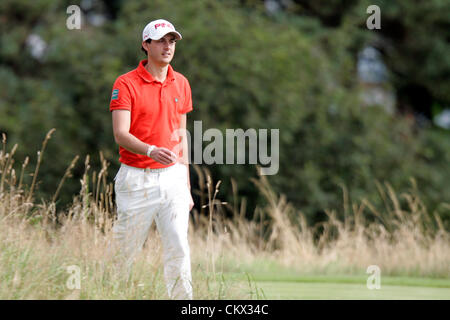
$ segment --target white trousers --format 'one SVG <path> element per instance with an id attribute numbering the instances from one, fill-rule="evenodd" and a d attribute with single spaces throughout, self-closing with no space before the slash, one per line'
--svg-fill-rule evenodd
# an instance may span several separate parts
<path id="1" fill-rule="evenodd" d="M 122 164 L 115 178 L 115 190 L 118 218 L 113 227 L 113 237 L 119 249 L 119 255 L 129 271 L 137 252 L 141 251 L 154 219 L 160 235 L 163 249 L 164 275 L 169 296 L 172 299 L 192 299 L 190 252 L 187 236 L 188 229 L 190 192 L 187 186 L 187 166 L 177 163 L 171 167 L 155 171 L 132 167 Z"/>

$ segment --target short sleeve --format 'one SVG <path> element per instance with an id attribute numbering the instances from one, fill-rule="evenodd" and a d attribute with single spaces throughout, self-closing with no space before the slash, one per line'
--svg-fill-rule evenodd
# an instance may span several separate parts
<path id="1" fill-rule="evenodd" d="M 188 81 L 186 78 L 185 82 L 184 91 L 185 98 L 184 96 L 184 103 L 183 107 L 180 111 L 181 114 L 184 114 L 189 112 L 193 110 L 192 102 L 192 98 L 191 89 Z"/>
<path id="2" fill-rule="evenodd" d="M 125 80 L 120 77 L 116 79 L 116 80 L 113 86 L 110 103 L 110 111 L 119 109 L 126 110 L 131 110 L 132 103 L 131 94 L 129 88 L 126 83 Z"/>

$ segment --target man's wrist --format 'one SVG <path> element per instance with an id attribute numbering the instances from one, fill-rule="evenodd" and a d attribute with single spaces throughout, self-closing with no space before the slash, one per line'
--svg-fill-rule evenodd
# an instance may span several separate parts
<path id="1" fill-rule="evenodd" d="M 146 152 L 147 157 L 150 157 L 151 159 L 150 153 L 151 155 L 151 152 L 157 147 L 153 145 L 148 145 L 147 154 Z"/>

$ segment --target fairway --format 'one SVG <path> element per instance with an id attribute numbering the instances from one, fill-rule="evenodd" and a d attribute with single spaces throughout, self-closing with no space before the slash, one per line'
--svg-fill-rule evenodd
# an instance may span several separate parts
<path id="1" fill-rule="evenodd" d="M 430 299 L 450 299 L 450 288 L 419 287 L 388 285 L 382 285 L 379 290 L 368 290 L 365 284 L 341 283 L 320 283 L 302 282 L 258 281 L 256 285 L 264 294 L 266 299 L 288 299 L 303 300 L 307 299 L 328 300 L 344 300 L 348 299 L 367 300 L 373 299 L 382 300 L 398 299 L 399 300 L 406 299 L 410 300 L 423 299 L 423 300 Z"/>
<path id="2" fill-rule="evenodd" d="M 240 274 L 236 273 L 227 275 L 230 277 L 242 281 L 250 279 L 252 282 L 252 287 L 256 288 L 258 293 L 256 298 L 261 299 L 268 299 L 305 300 L 309 299 L 322 300 L 344 300 L 348 299 L 365 300 L 425 300 L 429 299 L 440 300 L 450 300 L 450 279 L 429 278 L 398 276 L 385 276 L 381 278 L 381 288 L 372 290 L 368 289 L 366 284 L 367 278 L 365 275 L 301 275 L 281 269 L 278 273 L 265 272 Z"/>

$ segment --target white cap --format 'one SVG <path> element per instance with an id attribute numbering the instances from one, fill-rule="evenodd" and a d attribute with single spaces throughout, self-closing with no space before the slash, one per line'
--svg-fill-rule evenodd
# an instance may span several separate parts
<path id="1" fill-rule="evenodd" d="M 158 19 L 158 20 L 151 21 L 151 22 L 147 24 L 143 31 L 142 38 L 143 36 L 143 41 L 146 41 L 147 39 L 158 40 L 165 36 L 168 33 L 173 33 L 176 37 L 179 40 L 183 39 L 182 38 L 181 34 L 177 31 L 176 31 L 174 27 L 171 23 L 166 20 L 162 19 Z"/>

